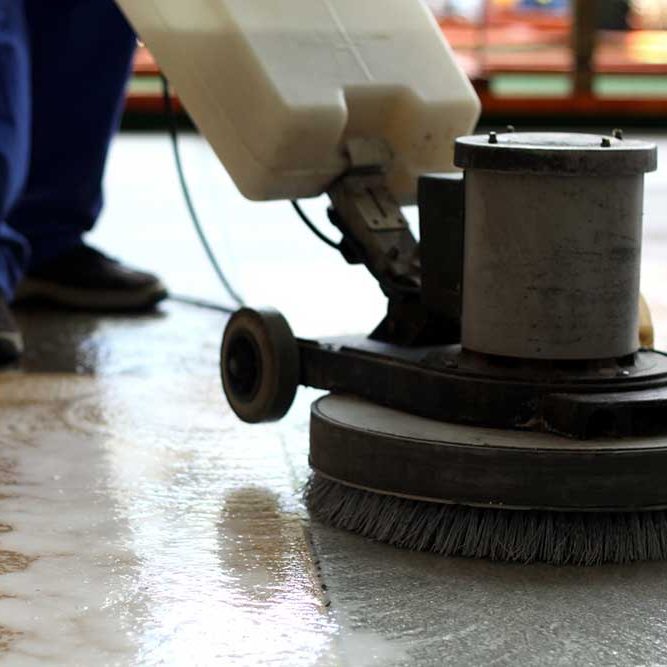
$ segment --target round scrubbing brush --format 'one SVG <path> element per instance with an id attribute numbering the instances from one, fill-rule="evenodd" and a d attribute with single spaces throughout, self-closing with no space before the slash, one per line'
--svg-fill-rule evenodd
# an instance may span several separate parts
<path id="1" fill-rule="evenodd" d="M 502 431 L 445 424 L 401 413 L 351 397 L 328 396 L 313 405 L 310 458 L 314 471 L 305 491 L 305 499 L 312 516 L 321 521 L 397 547 L 440 554 L 527 563 L 537 561 L 560 565 L 589 565 L 667 559 L 667 498 L 663 477 L 667 466 L 667 441 L 661 437 L 578 442 L 552 435 Z"/>

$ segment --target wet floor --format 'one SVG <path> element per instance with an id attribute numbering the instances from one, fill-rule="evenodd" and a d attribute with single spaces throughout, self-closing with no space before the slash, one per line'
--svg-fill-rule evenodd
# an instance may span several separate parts
<path id="1" fill-rule="evenodd" d="M 405 553 L 308 522 L 299 493 L 307 477 L 307 408 L 315 393 L 302 390 L 289 417 L 278 425 L 251 427 L 236 422 L 221 395 L 217 373 L 217 355 L 224 314 L 172 302 L 154 314 L 131 319 L 33 311 L 19 313 L 29 348 L 22 366 L 0 375 L 0 665 L 485 665 L 489 664 L 638 665 L 667 663 L 667 563 L 591 569 L 513 566 Z M 204 145 L 193 137 L 184 145 L 195 197 L 231 278 L 252 303 L 273 303 L 285 311 L 299 334 L 311 335 L 368 329 L 382 312 L 382 301 L 369 280 L 311 239 L 282 204 L 254 205 L 240 200 Z M 111 251 L 162 274 L 174 290 L 224 301 L 190 232 L 173 181 L 167 143 L 161 137 L 125 136 L 116 145 L 108 176 L 108 210 L 93 240 Z M 667 172 L 649 179 L 644 290 L 656 311 L 660 339 L 667 348 L 667 219 Z"/>

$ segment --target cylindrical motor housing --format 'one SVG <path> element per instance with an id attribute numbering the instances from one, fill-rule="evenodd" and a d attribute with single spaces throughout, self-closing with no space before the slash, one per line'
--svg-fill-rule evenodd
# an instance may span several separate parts
<path id="1" fill-rule="evenodd" d="M 456 165 L 465 169 L 465 246 L 463 291 L 462 342 L 465 349 L 485 354 L 541 360 L 592 360 L 621 357 L 635 353 L 639 349 L 638 326 L 644 174 L 657 168 L 657 148 L 650 144 L 597 135 L 557 133 L 506 133 L 462 138 L 457 142 Z"/>

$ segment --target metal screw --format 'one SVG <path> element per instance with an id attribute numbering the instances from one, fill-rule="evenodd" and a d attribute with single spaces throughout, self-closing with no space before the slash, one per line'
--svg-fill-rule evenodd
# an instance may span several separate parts
<path id="1" fill-rule="evenodd" d="M 488 143 L 491 144 L 497 144 L 498 142 L 497 134 L 494 130 L 489 133 Z"/>
<path id="2" fill-rule="evenodd" d="M 612 133 L 615 139 L 622 140 L 624 139 L 624 133 L 622 129 L 614 129 Z"/>
<path id="3" fill-rule="evenodd" d="M 606 137 L 605 136 L 602 140 L 601 145 L 604 149 L 605 148 L 611 147 L 611 142 L 610 138 Z"/>

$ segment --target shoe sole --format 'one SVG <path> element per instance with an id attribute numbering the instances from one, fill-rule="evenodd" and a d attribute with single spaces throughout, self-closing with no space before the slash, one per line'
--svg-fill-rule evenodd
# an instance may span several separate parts
<path id="1" fill-rule="evenodd" d="M 140 290 L 129 291 L 115 290 L 100 290 L 86 289 L 64 286 L 50 282 L 27 278 L 20 285 L 15 295 L 14 304 L 26 304 L 32 302 L 39 302 L 75 310 L 103 311 L 134 311 L 149 310 L 169 296 L 165 286 L 158 282 Z"/>
<path id="2" fill-rule="evenodd" d="M 18 332 L 10 332 L 4 331 L 0 333 L 0 364 L 7 364 L 18 360 L 21 356 L 24 350 L 24 345 L 22 335 Z"/>

